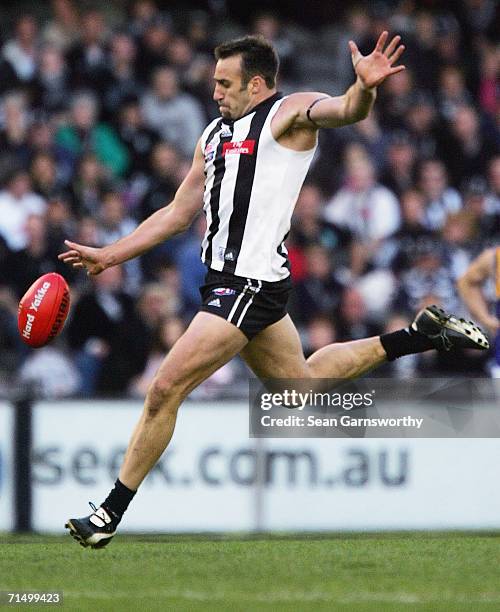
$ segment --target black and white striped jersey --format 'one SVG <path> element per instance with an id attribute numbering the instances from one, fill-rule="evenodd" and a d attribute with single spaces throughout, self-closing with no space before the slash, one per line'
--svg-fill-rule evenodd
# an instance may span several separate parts
<path id="1" fill-rule="evenodd" d="M 272 137 L 270 122 L 284 99 L 277 93 L 254 107 L 249 113 L 234 121 L 221 118 L 211 122 L 204 131 L 200 142 L 205 161 L 205 176 L 204 209 L 207 219 L 207 230 L 202 243 L 201 259 L 209 268 L 231 274 L 271 282 L 282 280 L 290 274 L 288 256 L 284 241 L 289 231 L 291 218 L 297 198 L 314 154 L 315 148 L 305 151 L 296 151 L 283 147 Z"/>

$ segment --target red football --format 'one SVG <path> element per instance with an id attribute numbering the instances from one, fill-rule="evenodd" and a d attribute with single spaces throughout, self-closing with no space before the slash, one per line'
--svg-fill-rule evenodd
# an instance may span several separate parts
<path id="1" fill-rule="evenodd" d="M 70 300 L 69 288 L 65 279 L 57 273 L 48 273 L 37 279 L 27 291 L 19 303 L 18 318 L 18 327 L 22 340 L 31 347 L 36 348 L 44 346 L 56 337 L 62 328 L 69 312 Z"/>

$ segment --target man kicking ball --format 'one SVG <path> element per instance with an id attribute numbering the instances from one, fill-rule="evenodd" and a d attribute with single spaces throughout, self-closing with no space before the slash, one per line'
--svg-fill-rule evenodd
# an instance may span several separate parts
<path id="1" fill-rule="evenodd" d="M 82 546 L 103 547 L 111 540 L 123 515 L 145 476 L 152 469 L 172 438 L 179 405 L 195 387 L 239 353 L 259 378 L 340 379 L 357 377 L 387 360 L 432 349 L 488 348 L 488 340 L 476 325 L 457 319 L 435 306 L 420 311 L 410 328 L 376 337 L 326 346 L 305 360 L 296 328 L 285 310 L 291 286 L 290 269 L 285 242 L 294 206 L 315 151 L 319 129 L 344 126 L 366 118 L 375 100 L 377 88 L 385 79 L 405 69 L 397 63 L 404 50 L 397 35 L 388 43 L 388 32 L 382 32 L 371 54 L 363 57 L 354 42 L 349 43 L 356 80 L 343 96 L 334 97 L 316 92 L 295 93 L 284 97 L 275 89 L 279 58 L 271 44 L 259 37 L 249 36 L 222 44 L 215 49 L 214 100 L 218 103 L 221 115 L 206 127 L 197 145 L 190 170 L 171 203 L 153 214 L 129 235 L 108 246 L 98 249 L 66 241 L 69 250 L 59 256 L 63 261 L 92 275 L 135 257 L 189 227 L 202 206 L 207 218 L 207 230 L 202 243 L 202 258 L 208 269 L 202 292 L 202 308 L 162 363 L 147 393 L 143 413 L 133 433 L 118 478 L 107 499 L 87 517 L 68 520 L 66 526 Z"/>

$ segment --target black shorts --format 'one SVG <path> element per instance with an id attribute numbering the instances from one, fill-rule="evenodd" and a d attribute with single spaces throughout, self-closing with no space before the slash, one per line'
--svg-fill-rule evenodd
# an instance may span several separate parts
<path id="1" fill-rule="evenodd" d="M 205 279 L 205 283 L 200 289 L 202 300 L 201 310 L 222 317 L 240 329 L 245 335 L 250 340 L 262 330 L 283 318 L 286 314 L 286 308 L 292 284 L 290 277 L 276 282 L 269 282 L 241 277 L 209 269 Z"/>

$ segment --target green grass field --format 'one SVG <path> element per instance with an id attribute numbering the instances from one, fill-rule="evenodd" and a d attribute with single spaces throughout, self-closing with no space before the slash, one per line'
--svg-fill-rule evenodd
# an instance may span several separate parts
<path id="1" fill-rule="evenodd" d="M 81 548 L 70 537 L 16 536 L 0 536 L 0 590 L 63 591 L 64 604 L 50 609 L 106 611 L 201 610 L 384 610 L 500 610 L 500 534 L 432 534 L 400 533 L 395 534 L 226 537 L 196 536 L 119 536 L 105 549 L 95 551 Z M 38 605 L 37 610 L 50 607 Z"/>

